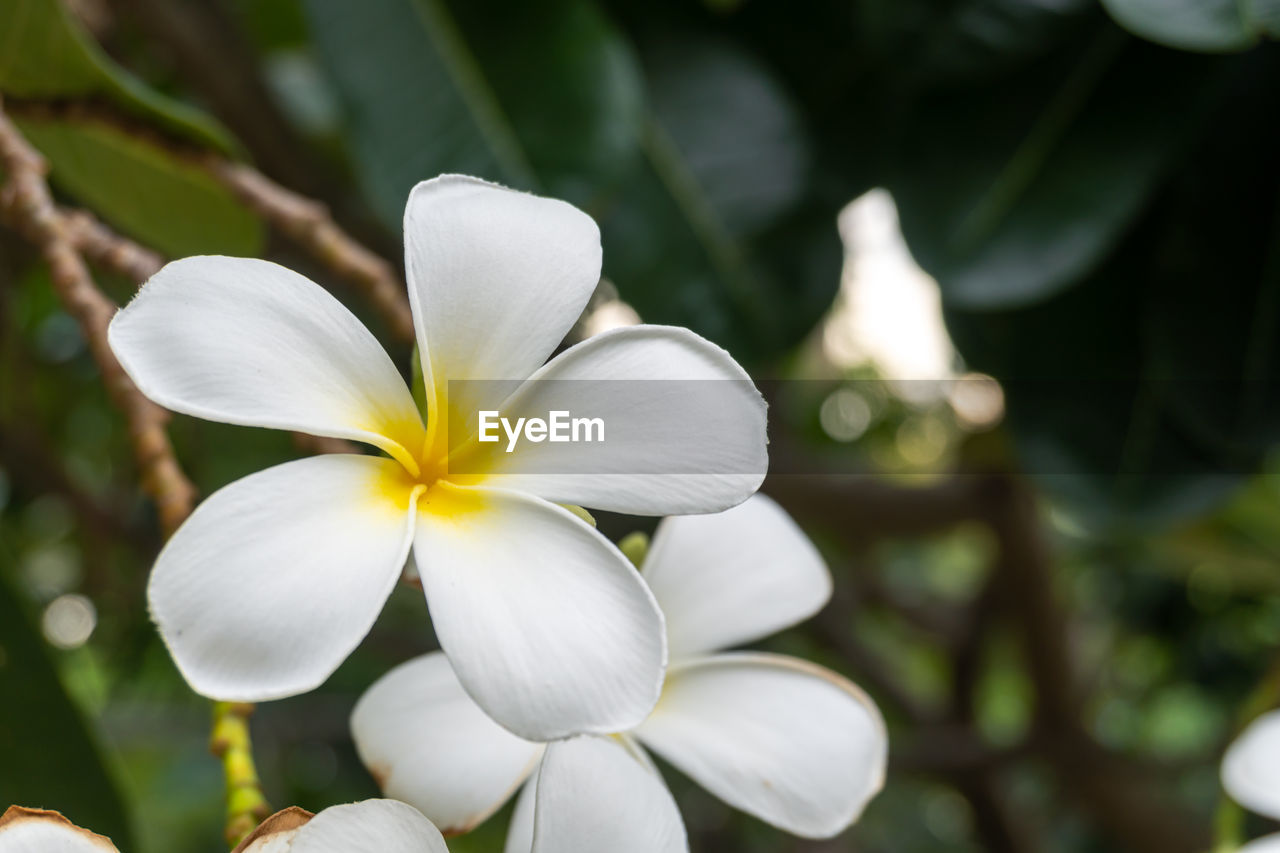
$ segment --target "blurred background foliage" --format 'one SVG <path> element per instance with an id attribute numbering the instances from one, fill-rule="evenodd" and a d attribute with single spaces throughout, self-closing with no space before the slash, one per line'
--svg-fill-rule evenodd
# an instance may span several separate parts
<path id="1" fill-rule="evenodd" d="M 243 158 L 283 185 L 324 203 L 347 230 L 397 264 L 402 204 L 414 182 L 441 172 L 466 172 L 575 202 L 602 225 L 606 279 L 577 333 L 635 320 L 686 325 L 724 345 L 762 380 L 772 401 L 773 492 L 822 545 L 837 576 L 837 598 L 819 618 L 768 643 L 825 663 L 865 684 L 887 713 L 893 742 L 890 784 L 859 824 L 834 842 L 800 842 L 739 816 L 671 773 L 697 851 L 1197 851 L 1238 837 L 1244 817 L 1218 802 L 1216 758 L 1245 716 L 1280 700 L 1280 535 L 1275 447 L 1280 430 L 1280 64 L 1280 6 L 1273 2 L 1132 0 L 540 0 L 1 0 L 0 87 L 6 111 L 49 161 L 61 197 L 168 257 L 205 253 L 269 256 L 331 285 L 410 364 L 371 310 L 210 174 L 207 157 Z M 222 779 L 206 748 L 209 706 L 184 687 L 148 623 L 142 589 L 160 537 L 153 510 L 139 495 L 124 427 L 110 406 L 76 324 L 61 310 L 37 255 L 7 231 L 0 235 L 0 801 L 55 807 L 139 853 L 221 850 Z M 254 722 L 260 764 L 271 801 L 314 808 L 377 793 L 355 758 L 345 722 L 356 695 L 394 664 L 434 646 L 420 593 L 399 589 L 369 640 L 319 692 L 261 707 Z M 174 418 L 178 457 L 203 492 L 304 451 L 286 436 Z M 499 851 L 506 813 L 450 846 L 457 851 Z M 605 517 L 600 525 L 615 538 L 652 521 Z M 103 272 L 98 282 L 121 303 L 134 285 Z"/>

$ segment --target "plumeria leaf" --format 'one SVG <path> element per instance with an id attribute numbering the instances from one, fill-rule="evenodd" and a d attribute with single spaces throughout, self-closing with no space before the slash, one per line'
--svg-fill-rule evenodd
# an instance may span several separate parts
<path id="1" fill-rule="evenodd" d="M 389 225 L 398 228 L 408 192 L 423 177 L 458 171 L 584 203 L 613 184 L 638 151 L 642 96 L 640 76 L 628 47 L 591 1 L 558 0 L 548 5 L 487 0 L 448 3 L 443 0 L 400 0 L 364 5 L 335 0 L 307 0 L 305 5 L 318 54 L 348 111 L 356 170 L 374 206 Z"/>
<path id="2" fill-rule="evenodd" d="M 370 198 L 388 225 L 398 228 L 405 194 L 423 176 L 457 171 L 568 199 L 600 221 L 605 247 L 605 271 L 648 322 L 686 325 L 744 358 L 769 357 L 800 338 L 828 305 L 838 284 L 841 255 L 835 221 L 838 203 L 813 203 L 808 142 L 796 109 L 777 81 L 747 55 L 722 43 L 669 46 L 644 57 L 652 104 L 644 103 L 644 79 L 630 47 L 594 5 L 580 0 L 556 0 L 552 7 L 493 0 L 475 3 L 403 0 L 360 9 L 339 0 L 307 0 L 307 12 L 322 61 L 347 107 L 356 169 Z M 484 25 L 495 18 L 505 21 L 501 29 Z"/>
<path id="3" fill-rule="evenodd" d="M 0 625 L 0 719 L 0 753 L 3 757 L 3 770 L 0 774 L 0 804 L 27 803 L 55 808 L 113 838 L 126 850 L 133 848 L 127 810 L 93 734 L 61 684 L 45 644 L 5 580 L 9 566 L 0 564 Z"/>
<path id="4" fill-rule="evenodd" d="M 1105 24 L 1000 79 L 1007 83 L 959 92 L 942 84 L 920 96 L 900 130 L 889 180 L 910 249 L 921 265 L 938 280 L 947 304 L 969 310 L 990 310 L 1035 303 L 1078 284 L 1101 262 L 1140 213 L 1169 166 L 1204 120 L 1207 96 L 1217 91 L 1216 60 L 1172 53 L 1134 42 L 1113 25 Z"/>
<path id="5" fill-rule="evenodd" d="M 1123 243 L 1074 287 L 1033 304 L 1001 310 L 947 310 L 947 327 L 968 367 L 996 376 L 1005 386 L 1008 422 L 1023 468 L 1070 503 L 1078 516 L 1095 526 L 1135 523 L 1158 525 L 1202 513 L 1228 498 L 1280 437 L 1280 360 L 1273 306 L 1278 258 L 1273 239 L 1280 165 L 1273 154 L 1280 142 L 1280 122 L 1273 111 L 1259 110 L 1247 99 L 1260 82 L 1244 73 L 1234 78 L 1211 118 L 1215 131 L 1198 142 L 1177 174 L 1169 176 Z M 1253 68 L 1248 57 L 1231 59 L 1188 57 L 1192 60 Z M 1274 86 L 1278 70 L 1272 65 L 1262 81 Z M 1229 219 L 1219 215 L 1225 203 L 1237 214 Z"/>
<path id="6" fill-rule="evenodd" d="M 691 38 L 661 41 L 642 52 L 653 105 L 644 132 L 644 156 L 630 174 L 616 203 L 600 211 L 606 274 L 647 322 L 684 325 L 724 346 L 743 359 L 763 359 L 780 352 L 802 337 L 831 302 L 838 284 L 842 257 L 835 220 L 839 204 L 816 201 L 811 183 L 811 152 L 805 128 L 789 95 L 757 60 L 727 43 Z"/>
<path id="7" fill-rule="evenodd" d="M 1268 0 L 1244 3 L 1239 0 L 1102 0 L 1102 5 L 1119 24 L 1134 33 L 1155 42 L 1183 50 L 1206 52 L 1228 52 L 1245 50 L 1255 45 L 1263 36 L 1280 37 L 1280 3 Z"/>
<path id="8" fill-rule="evenodd" d="M 234 144 L 224 130 L 210 117 L 182 103 L 159 95 L 111 61 L 73 18 L 67 4 L 58 0 L 8 0 L 0 6 L 0 92 L 18 98 L 59 100 L 103 98 L 139 118 L 156 123 L 175 135 L 218 149 L 231 150 Z"/>
<path id="9" fill-rule="evenodd" d="M 54 0 L 14 0 L 0 4 L 0 92 L 11 99 L 6 105 L 18 121 L 19 128 L 50 162 L 54 184 L 91 208 L 118 229 L 171 256 L 205 253 L 256 255 L 262 247 L 263 228 L 258 219 L 199 166 L 172 151 L 158 136 L 229 153 L 236 146 L 218 123 L 197 110 L 156 93 L 111 61 L 71 16 L 67 4 Z M 129 122 L 140 122 L 156 132 L 156 138 L 128 130 L 96 114 L 103 104 Z"/>
<path id="10" fill-rule="evenodd" d="M 256 255 L 262 247 L 264 231 L 260 221 L 199 166 L 176 155 L 162 144 L 107 122 L 87 116 L 49 114 L 18 119 L 19 128 L 50 162 L 53 183 L 93 209 L 116 228 L 170 256 L 205 254 Z"/>

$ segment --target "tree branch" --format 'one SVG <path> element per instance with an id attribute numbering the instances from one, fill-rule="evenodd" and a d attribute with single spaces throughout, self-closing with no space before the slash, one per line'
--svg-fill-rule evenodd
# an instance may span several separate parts
<path id="1" fill-rule="evenodd" d="M 127 11 L 187 82 L 205 98 L 214 112 L 228 125 L 258 163 L 290 185 L 316 195 L 320 190 L 315 177 L 320 171 L 298 133 L 283 116 L 262 78 L 258 56 L 222 8 L 214 2 L 174 2 L 170 0 L 111 0 L 117 10 Z"/>
<path id="2" fill-rule="evenodd" d="M 117 239 L 90 220 L 69 218 L 55 206 L 45 178 L 47 165 L 12 123 L 0 104 L 0 160 L 8 179 L 0 194 L 0 210 L 11 225 L 37 247 L 50 267 L 52 286 L 67 312 L 78 322 L 113 402 L 125 415 L 143 487 L 156 504 L 166 536 L 172 535 L 193 510 L 196 490 L 178 464 L 166 431 L 168 413 L 145 397 L 131 381 L 108 346 L 107 328 L 118 308 L 95 284 L 77 245 L 93 250 L 100 259 L 141 274 L 160 260 L 140 248 Z M 269 812 L 254 767 L 247 720 L 253 707 L 216 705 L 213 746 L 223 760 L 228 788 L 228 837 L 242 838 Z"/>
<path id="3" fill-rule="evenodd" d="M 356 240 L 336 224 L 323 204 L 288 190 L 248 166 L 210 155 L 204 158 L 206 168 L 248 206 L 283 233 L 298 243 L 328 268 L 357 287 L 367 298 L 395 336 L 403 342 L 412 343 L 416 337 L 406 287 L 388 262 Z"/>
<path id="4" fill-rule="evenodd" d="M 144 489 L 155 501 L 165 533 L 172 533 L 192 510 L 196 490 L 178 465 L 165 429 L 169 414 L 142 395 L 124 372 L 107 343 L 107 326 L 118 308 L 96 286 L 70 232 L 66 219 L 54 204 L 44 177 L 48 168 L 42 157 L 26 142 L 0 106 L 0 161 L 8 177 L 0 196 L 0 210 L 11 225 L 38 248 L 50 268 L 53 287 L 64 308 L 79 324 L 113 402 L 126 417 L 131 441 Z"/>
<path id="5" fill-rule="evenodd" d="M 158 254 L 112 231 L 87 211 L 63 209 L 61 213 L 68 238 L 85 259 L 97 266 L 117 273 L 139 284 L 144 282 L 163 267 L 163 258 Z"/>

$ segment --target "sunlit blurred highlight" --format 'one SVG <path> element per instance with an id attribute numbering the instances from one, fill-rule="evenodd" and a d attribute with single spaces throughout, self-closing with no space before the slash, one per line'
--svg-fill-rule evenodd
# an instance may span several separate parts
<path id="1" fill-rule="evenodd" d="M 871 362 L 885 378 L 895 380 L 942 380 L 952 377 L 955 354 L 943 322 L 940 296 L 936 282 L 921 270 L 910 255 L 900 230 L 896 208 L 887 190 L 875 189 L 852 201 L 840 215 L 839 224 L 848 255 L 840 295 L 824 329 L 823 348 L 833 364 L 850 368 Z"/>
<path id="2" fill-rule="evenodd" d="M 827 396 L 819 409 L 819 421 L 824 433 L 834 440 L 844 442 L 851 442 L 862 436 L 870 425 L 873 418 L 872 411 L 864 396 L 854 389 L 846 387 L 837 389 Z"/>
<path id="3" fill-rule="evenodd" d="M 637 312 L 627 303 L 621 300 L 616 299 L 603 303 L 596 308 L 583 320 L 583 329 L 585 337 L 593 336 L 612 329 L 640 324 L 641 319 Z"/>
<path id="4" fill-rule="evenodd" d="M 959 428 L 969 431 L 987 430 L 1003 420 L 1005 395 L 996 380 L 981 373 L 962 373 L 961 361 L 950 340 L 943 319 L 941 295 L 936 281 L 915 264 L 901 232 L 895 203 L 887 190 L 873 189 L 853 201 L 840 213 L 839 224 L 847 255 L 840 293 L 822 328 L 820 342 L 823 357 L 831 365 L 845 371 L 870 367 L 897 399 L 923 414 L 941 404 L 950 405 Z M 849 398 L 833 396 L 824 405 L 823 428 L 834 440 L 850 441 L 858 436 L 840 420 Z M 904 455 L 920 460 L 941 458 L 947 443 L 923 439 L 915 426 L 909 426 L 898 439 L 910 443 Z M 927 431 L 936 439 L 937 429 Z"/>
<path id="5" fill-rule="evenodd" d="M 42 619 L 42 628 L 45 638 L 53 645 L 62 649 L 74 649 L 83 645 L 91 636 L 97 624 L 97 615 L 95 607 L 87 597 L 77 594 L 65 594 L 52 601 L 45 610 Z"/>
<path id="6" fill-rule="evenodd" d="M 967 373 L 948 387 L 947 398 L 959 424 L 963 427 L 972 430 L 984 430 L 994 426 L 1002 419 L 1004 412 L 1004 391 L 995 379 L 984 374 Z"/>

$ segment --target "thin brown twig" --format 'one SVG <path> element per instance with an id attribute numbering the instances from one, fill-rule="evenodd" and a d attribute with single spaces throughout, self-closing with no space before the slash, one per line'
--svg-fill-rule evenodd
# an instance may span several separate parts
<path id="1" fill-rule="evenodd" d="M 61 213 L 68 235 L 75 247 L 84 257 L 95 265 L 127 277 L 138 284 L 142 284 L 162 268 L 164 261 L 159 254 L 111 230 L 86 211 L 78 209 L 63 209 Z M 350 442 L 339 439 L 311 435 L 303 433 L 293 433 L 294 443 L 302 451 L 313 454 L 334 453 L 359 453 L 359 448 Z"/>
<path id="2" fill-rule="evenodd" d="M 360 289 L 378 312 L 394 335 L 402 341 L 412 343 L 415 339 L 414 325 L 405 286 L 389 263 L 349 235 L 331 218 L 325 205 L 284 188 L 251 167 L 210 154 L 203 161 L 207 169 L 249 207 L 312 254 L 319 262 Z"/>
<path id="3" fill-rule="evenodd" d="M 155 502 L 166 533 L 172 533 L 192 511 L 196 490 L 178 464 L 165 429 L 169 414 L 140 393 L 119 364 L 107 343 L 107 328 L 118 307 L 98 289 L 72 237 L 65 218 L 54 203 L 45 178 L 47 163 L 28 143 L 0 107 L 0 159 L 9 177 L 0 196 L 0 206 L 10 224 L 38 248 L 51 270 L 52 283 L 59 300 L 81 328 L 113 402 L 125 415 L 143 487 Z"/>
<path id="4" fill-rule="evenodd" d="M 166 149 L 170 154 L 204 169 L 259 216 L 296 243 L 337 276 L 351 284 L 364 295 L 396 338 L 409 344 L 415 341 L 414 325 L 405 285 L 395 268 L 384 257 L 361 243 L 335 222 L 324 203 L 287 189 L 247 164 L 237 162 L 185 140 L 178 140 L 101 103 L 81 101 L 51 103 L 37 100 L 22 100 L 10 105 L 15 114 L 41 119 L 58 118 L 97 122 L 111 126 Z"/>
<path id="5" fill-rule="evenodd" d="M 160 257 L 115 235 L 89 217 L 68 215 L 56 207 L 45 179 L 47 163 L 12 124 L 0 103 L 0 159 L 8 178 L 0 194 L 0 211 L 14 228 L 39 249 L 49 267 L 54 290 L 68 313 L 79 323 L 112 400 L 126 417 L 143 488 L 156 504 L 165 536 L 172 535 L 193 510 L 197 490 L 178 464 L 166 430 L 169 413 L 144 396 L 126 374 L 109 347 L 107 329 L 118 308 L 95 284 L 81 251 L 142 281 L 159 267 Z M 269 811 L 253 766 L 247 721 L 252 706 L 243 705 L 236 711 L 240 747 L 233 751 L 221 750 L 229 783 L 228 832 L 238 836 L 251 830 Z M 214 737 L 215 751 L 223 742 Z"/>
<path id="6" fill-rule="evenodd" d="M 1061 785 L 1108 836 L 1132 851 L 1194 851 L 1208 847 L 1207 832 L 1172 806 L 1167 778 L 1131 757 L 1113 753 L 1098 742 L 1082 722 L 1083 694 L 1069 643 L 1070 627 L 1053 585 L 1052 560 L 1030 488 L 1013 476 L 997 472 L 989 474 L 961 474 L 922 488 L 903 487 L 866 477 L 773 476 L 765 488 L 791 511 L 828 526 L 854 548 L 865 548 L 868 542 L 940 533 L 963 522 L 978 521 L 992 530 L 997 546 L 992 582 L 999 591 L 1001 614 L 1019 633 L 1035 695 L 1034 726 L 1026 749 L 1052 767 Z M 836 650 L 862 658 L 861 649 L 848 647 L 848 604 L 836 599 L 828 612 L 819 615 L 819 627 Z M 883 699 L 911 709 L 890 673 L 874 669 L 870 672 L 858 672 Z M 987 803 L 995 792 L 987 783 L 972 792 Z"/>
<path id="7" fill-rule="evenodd" d="M 160 270 L 164 262 L 159 254 L 132 241 L 114 232 L 86 211 L 78 209 L 63 209 L 61 213 L 69 239 L 84 258 L 95 265 L 122 275 L 140 284 Z"/>
<path id="8" fill-rule="evenodd" d="M 146 34 L 149 53 L 172 65 L 234 134 L 256 162 L 289 185 L 314 196 L 321 193 L 319 177 L 322 173 L 298 132 L 280 110 L 262 76 L 261 57 L 221 2 L 192 3 L 167 0 L 111 0 L 110 6 L 123 17 L 127 16 Z"/>

